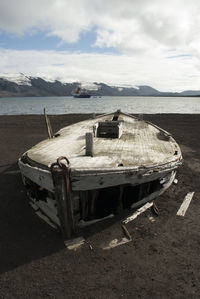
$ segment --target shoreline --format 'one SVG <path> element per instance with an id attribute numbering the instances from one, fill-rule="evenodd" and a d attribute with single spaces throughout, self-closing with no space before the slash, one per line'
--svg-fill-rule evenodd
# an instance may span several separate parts
<path id="1" fill-rule="evenodd" d="M 200 115 L 200 113 L 161 113 L 157 112 L 159 113 L 126 113 L 132 115 L 137 116 L 141 114 L 149 116 L 147 115 Z M 78 113 L 74 113 L 56 114 L 50 114 L 46 113 L 50 116 L 59 116 L 76 115 L 91 115 L 95 114 L 96 115 L 100 115 L 109 114 L 109 111 L 108 113 L 104 112 L 100 113 L 80 113 L 76 112 Z M 35 114 L 37 113 L 33 114 L 0 114 L 0 117 L 5 116 L 40 116 L 44 115 L 43 113 L 39 114 Z"/>

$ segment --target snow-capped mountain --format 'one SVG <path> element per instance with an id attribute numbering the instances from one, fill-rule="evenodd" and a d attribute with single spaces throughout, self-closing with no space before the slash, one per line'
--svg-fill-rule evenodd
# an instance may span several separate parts
<path id="1" fill-rule="evenodd" d="M 0 74 L 0 97 L 28 96 L 70 96 L 75 89 L 81 84 L 81 87 L 87 89 L 91 95 L 96 96 L 182 96 L 187 95 L 194 96 L 200 95 L 200 91 L 193 91 L 179 93 L 173 93 L 161 92 L 149 86 L 128 86 L 124 85 L 120 86 L 110 86 L 104 83 L 88 82 L 81 82 L 67 83 L 61 82 L 57 80 L 51 80 L 38 77 L 31 77 L 21 73 L 17 74 Z"/>
<path id="2" fill-rule="evenodd" d="M 4 79 L 11 82 L 15 83 L 19 85 L 24 85 L 31 86 L 31 82 L 30 77 L 27 76 L 22 73 L 17 73 L 19 74 L 0 74 L 0 78 Z"/>

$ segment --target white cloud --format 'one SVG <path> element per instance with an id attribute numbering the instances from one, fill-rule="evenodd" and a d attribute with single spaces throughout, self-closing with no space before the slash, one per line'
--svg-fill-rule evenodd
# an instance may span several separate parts
<path id="1" fill-rule="evenodd" d="M 19 1 L 11 0 L 0 0 L 0 29 L 11 33 L 15 33 L 20 35 L 27 32 L 38 31 L 46 31 L 50 35 L 58 36 L 63 42 L 73 42 L 77 41 L 81 32 L 88 30 L 91 21 L 87 11 L 87 1 L 75 0 L 28 0 L 17 0 Z"/>
<path id="2" fill-rule="evenodd" d="M 97 38 L 96 45 L 101 46 L 115 47 L 124 53 L 134 53 L 134 51 L 147 51 L 153 47 L 161 47 L 166 48 L 171 47 L 191 49 L 191 44 L 194 39 L 199 41 L 200 18 L 199 20 L 200 4 L 199 0 L 170 0 L 166 1 L 154 0 L 108 0 L 28 0 L 5 0 L 0 0 L 0 29 L 13 33 L 22 34 L 31 30 L 46 31 L 50 35 L 58 36 L 64 42 L 76 42 L 82 32 L 96 28 L 97 32 Z"/>
<path id="3" fill-rule="evenodd" d="M 54 35 L 60 38 L 61 43 L 72 43 L 77 41 L 82 33 L 92 30 L 97 31 L 96 47 L 115 47 L 123 56 L 118 55 L 76 54 L 51 51 L 42 52 L 32 51 L 17 51 L 11 52 L 2 50 L 1 54 L 5 56 L 0 62 L 0 68 L 6 72 L 14 71 L 59 78 L 67 81 L 72 80 L 101 81 L 116 84 L 149 84 L 161 90 L 181 90 L 189 88 L 200 89 L 199 75 L 200 63 L 200 20 L 199 16 L 200 10 L 200 2 L 196 0 L 171 0 L 165 1 L 153 0 L 57 0 L 0 0 L 0 29 L 10 33 L 23 34 L 42 31 L 49 35 Z M 189 53 L 192 57 L 180 57 L 168 59 L 167 56 L 176 56 Z M 173 53 L 168 51 L 174 49 Z"/>
<path id="4" fill-rule="evenodd" d="M 182 91 L 188 89 L 200 89 L 200 78 L 198 69 L 196 67 L 197 60 L 191 57 L 167 58 L 168 54 L 162 57 L 146 56 L 139 55 L 135 56 L 130 55 L 86 54 L 50 51 L 23 51 L 3 50 L 0 50 L 0 68 L 2 73 L 16 73 L 20 72 L 30 76 L 41 76 L 49 80 L 55 79 L 64 82 L 84 81 L 87 82 L 103 82 L 108 84 L 121 86 L 126 85 L 149 85 L 161 91 Z M 176 55 L 176 52 L 172 51 L 171 56 Z"/>
<path id="5" fill-rule="evenodd" d="M 44 25 L 42 16 L 45 14 L 49 2 L 51 6 L 51 0 L 41 0 L 43 1 L 37 0 L 32 1 L 21 0 L 16 1 L 12 0 L 3 1 L 5 0 L 0 0 L 0 29 L 7 31 L 7 32 L 16 33 L 20 35 L 34 27 L 40 28 Z"/>

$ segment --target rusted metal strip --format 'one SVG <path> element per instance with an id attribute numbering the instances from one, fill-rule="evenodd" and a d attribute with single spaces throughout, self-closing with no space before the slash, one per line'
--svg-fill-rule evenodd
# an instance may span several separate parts
<path id="1" fill-rule="evenodd" d="M 70 175 L 70 165 L 69 160 L 65 157 L 59 157 L 56 163 L 51 164 L 51 173 L 52 171 L 53 180 L 55 188 L 55 193 L 57 202 L 58 210 L 58 215 L 60 219 L 61 225 L 61 229 L 64 236 L 68 238 L 71 237 L 74 232 L 73 210 L 71 199 Z M 64 159 L 66 162 L 65 164 L 63 161 Z"/>

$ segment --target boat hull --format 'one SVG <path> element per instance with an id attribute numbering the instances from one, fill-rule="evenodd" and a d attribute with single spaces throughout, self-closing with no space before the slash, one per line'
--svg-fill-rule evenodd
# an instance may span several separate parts
<path id="1" fill-rule="evenodd" d="M 88 95 L 73 95 L 74 98 L 90 98 L 92 96 L 90 95 L 86 94 Z"/>
<path id="2" fill-rule="evenodd" d="M 70 237 L 82 223 L 89 224 L 120 213 L 124 210 L 133 209 L 149 201 L 151 201 L 163 193 L 172 183 L 175 177 L 176 169 L 182 164 L 182 157 L 179 147 L 171 136 L 168 139 L 168 133 L 153 125 L 135 123 L 135 119 L 124 117 L 128 124 L 122 128 L 121 123 L 117 123 L 114 128 L 108 121 L 111 117 L 104 116 L 96 119 L 99 120 L 106 120 L 106 126 L 109 130 L 108 139 L 104 138 L 96 136 L 96 148 L 93 155 L 89 157 L 83 155 L 82 142 L 82 134 L 76 139 L 73 134 L 69 134 L 77 126 L 71 126 L 58 132 L 59 137 L 40 144 L 23 155 L 19 160 L 19 165 L 30 202 L 38 215 L 51 225 L 62 230 L 65 236 Z M 141 133 L 143 139 L 142 142 L 148 141 L 148 157 L 135 158 L 136 136 Z M 51 154 L 55 146 L 58 155 L 58 149 L 61 144 L 65 147 L 65 141 L 66 137 L 69 142 L 68 149 L 72 153 L 70 157 L 61 156 L 57 159 Z M 122 143 L 124 151 L 124 159 L 120 151 L 121 162 L 116 164 L 114 154 L 116 149 L 116 161 L 119 161 L 119 147 Z M 109 150 L 105 148 L 108 141 L 109 148 L 113 143 L 115 144 L 109 157 L 104 156 Z M 133 125 L 133 133 L 135 128 L 136 135 L 131 136 L 127 129 L 131 125 Z M 125 152 L 125 146 L 130 143 L 130 138 L 133 138 L 132 147 Z M 153 134 L 155 132 L 158 139 L 152 145 Z M 80 124 L 86 131 L 87 121 Z M 97 128 L 93 127 L 93 135 L 98 134 Z M 47 161 L 44 158 L 44 152 L 49 154 Z M 97 147 L 100 138 L 101 140 L 99 150 Z M 120 137 L 113 139 L 113 137 L 118 134 Z M 146 151 L 144 144 L 141 145 L 144 151 Z M 95 121 L 91 121 L 92 125 L 98 123 Z M 75 145 L 69 148 L 73 141 Z M 79 147 L 75 146 L 80 141 Z M 151 135 L 149 140 L 147 133 Z M 61 139 L 63 133 L 65 138 Z M 116 115 L 111 116 L 115 119 Z M 125 133 L 128 137 L 124 137 Z M 163 153 L 159 153 L 162 149 Z"/>
<path id="3" fill-rule="evenodd" d="M 56 172 L 58 177 L 61 176 L 61 183 L 57 184 L 59 180 L 54 180 L 55 176 L 49 171 L 28 165 L 19 160 L 19 166 L 23 177 L 23 181 L 28 191 L 28 197 L 32 206 L 36 210 L 38 215 L 42 218 L 49 224 L 62 230 L 67 232 L 69 224 L 67 219 L 67 228 L 63 222 L 64 216 L 58 213 L 70 214 L 67 207 L 61 209 L 59 201 L 64 198 L 70 197 L 71 205 L 70 211 L 72 220 L 71 226 L 74 228 L 68 235 L 69 236 L 74 232 L 81 222 L 90 223 L 91 220 L 100 220 L 111 215 L 115 215 L 124 209 L 132 209 L 140 206 L 147 202 L 151 201 L 162 194 L 172 183 L 175 177 L 177 165 L 170 169 L 163 169 L 163 171 L 156 171 L 153 173 L 145 171 L 139 171 L 132 174 L 130 172 L 102 174 L 98 176 L 91 175 L 93 177 L 83 176 L 78 178 L 76 175 L 71 174 L 69 179 L 71 186 L 69 194 L 63 194 L 63 190 L 66 190 L 66 181 L 68 174 L 64 171 L 57 169 Z M 97 211 L 100 206 L 101 212 Z M 109 199 L 111 203 L 105 202 Z M 87 185 L 90 180 L 90 187 Z M 102 183 L 104 179 L 106 184 Z"/>

